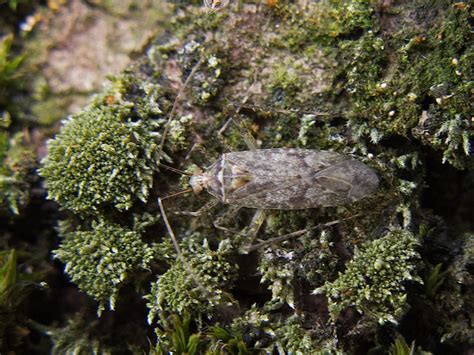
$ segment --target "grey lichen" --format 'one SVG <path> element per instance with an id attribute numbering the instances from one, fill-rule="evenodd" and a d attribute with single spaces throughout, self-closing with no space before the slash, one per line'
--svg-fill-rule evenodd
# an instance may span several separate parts
<path id="1" fill-rule="evenodd" d="M 181 314 L 190 314 L 197 315 L 205 313 L 207 317 L 211 317 L 217 305 L 229 305 L 233 303 L 232 296 L 228 291 L 237 277 L 238 268 L 227 259 L 232 251 L 231 245 L 226 240 L 220 243 L 217 250 L 212 250 L 205 239 L 201 244 L 189 243 L 184 249 L 182 259 L 176 260 L 166 272 L 159 277 L 157 281 L 152 283 L 150 293 L 144 297 L 148 301 L 147 305 L 149 309 L 148 320 L 150 325 L 159 313 L 166 311 Z"/>
<path id="2" fill-rule="evenodd" d="M 406 296 L 405 286 L 407 281 L 413 281 L 422 282 L 421 278 L 416 274 L 416 262 L 419 256 L 415 249 L 419 243 L 415 235 L 405 230 L 395 230 L 381 238 L 367 243 L 355 252 L 355 256 L 348 264 L 344 273 L 340 273 L 338 278 L 331 282 L 327 282 L 321 287 L 315 290 L 315 293 L 323 293 L 327 295 L 329 302 L 329 309 L 333 317 L 337 316 L 342 310 L 353 305 L 360 313 L 367 313 L 375 317 L 382 324 L 388 321 L 396 322 L 404 312 L 406 308 Z"/>
<path id="3" fill-rule="evenodd" d="M 92 221 L 90 228 L 74 228 L 66 221 L 60 224 L 60 231 L 63 241 L 58 249 L 54 252 L 54 256 L 65 263 L 65 271 L 78 287 L 100 303 L 98 313 L 100 314 L 108 302 L 109 309 L 113 309 L 120 289 L 131 273 L 140 269 L 147 269 L 155 253 L 153 248 L 142 241 L 141 236 L 144 227 L 154 220 L 148 216 L 148 221 L 136 220 L 133 230 L 110 220 L 101 219 Z"/>

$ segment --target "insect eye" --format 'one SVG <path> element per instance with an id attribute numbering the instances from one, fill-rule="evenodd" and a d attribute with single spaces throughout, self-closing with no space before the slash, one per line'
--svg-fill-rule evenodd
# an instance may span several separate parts
<path id="1" fill-rule="evenodd" d="M 197 184 L 192 187 L 193 191 L 196 195 L 200 194 L 203 190 L 203 186 L 201 184 Z"/>

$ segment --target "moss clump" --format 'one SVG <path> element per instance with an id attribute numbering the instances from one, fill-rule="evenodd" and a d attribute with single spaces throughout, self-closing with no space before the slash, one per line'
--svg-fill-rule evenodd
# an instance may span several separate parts
<path id="1" fill-rule="evenodd" d="M 297 271 L 302 277 L 313 285 L 318 286 L 328 279 L 333 279 L 336 274 L 338 263 L 338 258 L 333 249 L 334 245 L 333 235 L 328 231 L 324 230 L 317 234 L 302 239 L 304 247 L 300 265 Z"/>
<path id="2" fill-rule="evenodd" d="M 462 236 L 463 240 L 463 248 L 459 250 L 459 254 L 455 256 L 453 262 L 446 272 L 447 276 L 445 281 L 436 295 L 433 312 L 438 315 L 439 329 L 442 333 L 441 339 L 445 343 L 452 343 L 461 342 L 472 346 L 474 343 L 474 328 L 472 327 L 474 310 L 474 294 L 473 290 L 474 278 L 472 271 L 472 265 L 474 265 L 474 233 L 467 233 Z"/>
<path id="3" fill-rule="evenodd" d="M 12 96 L 20 86 L 22 81 L 18 80 L 25 73 L 21 73 L 20 68 L 25 59 L 25 55 L 12 56 L 11 48 L 15 37 L 11 34 L 0 38 L 0 113 L 3 108 L 7 108 L 7 111 L 14 108 Z"/>
<path id="4" fill-rule="evenodd" d="M 300 354 L 315 354 L 321 349 L 317 349 L 315 344 L 308 332 L 303 329 L 301 325 L 301 321 L 298 316 L 294 316 L 285 320 L 283 324 L 279 323 L 274 332 L 275 340 L 274 347 L 279 354 L 287 353 Z M 267 349 L 270 352 L 274 351 L 275 349 Z"/>
<path id="5" fill-rule="evenodd" d="M 99 313 L 103 310 L 105 304 L 109 303 L 110 309 L 114 309 L 114 305 L 120 288 L 124 283 L 129 274 L 141 268 L 147 268 L 155 253 L 153 248 L 144 243 L 141 238 L 141 232 L 147 224 L 136 221 L 133 230 L 112 221 L 100 219 L 92 222 L 89 229 L 74 229 L 65 221 L 60 226 L 60 231 L 63 241 L 59 248 L 54 253 L 55 257 L 66 263 L 65 271 L 81 290 L 100 302 Z"/>
<path id="6" fill-rule="evenodd" d="M 182 320 L 177 314 L 173 314 L 166 319 L 161 316 L 161 328 L 156 328 L 156 333 L 158 340 L 155 347 L 150 352 L 151 355 L 157 355 L 174 353 L 179 354 L 196 354 L 201 353 L 200 351 L 203 344 L 202 339 L 203 338 L 200 333 L 192 333 L 191 328 L 191 320 L 189 316 L 185 315 Z"/>
<path id="7" fill-rule="evenodd" d="M 161 122 L 154 120 L 144 120 L 134 121 L 132 107 L 120 106 L 97 106 L 93 105 L 81 113 L 65 122 L 60 133 L 48 145 L 49 150 L 39 174 L 46 179 L 49 197 L 57 201 L 64 207 L 77 213 L 94 212 L 105 204 L 109 204 L 120 210 L 128 210 L 136 199 L 146 202 L 153 180 L 153 174 L 157 166 L 158 139 L 160 135 L 156 131 Z"/>
<path id="8" fill-rule="evenodd" d="M 459 169 L 465 168 L 470 162 L 471 143 L 474 136 L 471 123 L 472 109 L 470 103 L 473 87 L 471 62 L 474 55 L 470 21 L 471 9 L 468 5 L 460 7 L 447 5 L 440 9 L 443 15 L 438 17 L 436 24 L 423 31 L 415 27 L 409 31 L 405 28 L 381 36 L 378 27 L 366 32 L 358 40 L 346 40 L 338 42 L 342 57 L 339 77 L 345 78 L 344 89 L 351 94 L 352 108 L 350 119 L 350 126 L 367 126 L 363 133 L 374 143 L 378 143 L 382 138 L 398 135 L 410 139 L 415 138 L 424 144 L 442 152 L 442 162 L 447 162 Z"/>
<path id="9" fill-rule="evenodd" d="M 294 252 L 288 252 L 284 250 L 272 250 L 268 249 L 266 252 L 262 253 L 259 266 L 259 270 L 262 274 L 261 283 L 269 283 L 268 287 L 272 293 L 272 302 L 279 303 L 286 303 L 292 307 L 294 307 L 294 298 L 292 284 L 294 276 L 294 267 L 292 260 L 294 256 Z"/>
<path id="10" fill-rule="evenodd" d="M 98 321 L 86 322 L 80 319 L 69 319 L 67 325 L 61 328 L 53 329 L 47 331 L 53 345 L 51 351 L 52 354 L 112 354 L 112 349 L 102 344 L 99 339 L 97 325 Z"/>
<path id="11" fill-rule="evenodd" d="M 264 307 L 259 309 L 255 304 L 253 307 L 240 316 L 234 319 L 230 328 L 232 334 L 242 334 L 249 349 L 260 349 L 265 353 L 275 353 L 282 354 L 286 353 L 297 354 L 330 354 L 339 353 L 334 338 L 330 337 L 331 327 L 327 326 L 321 331 L 308 330 L 303 325 L 304 321 L 304 317 L 299 315 L 292 315 L 288 317 L 279 317 L 272 309 Z"/>
<path id="12" fill-rule="evenodd" d="M 176 258 L 170 244 L 162 243 L 157 253 L 155 281 L 146 297 L 150 323 L 159 316 L 158 327 L 166 328 L 165 318 L 171 313 L 196 319 L 196 328 L 183 327 L 170 334 L 194 333 L 205 337 L 205 328 L 217 325 L 231 330 L 217 339 L 219 343 L 243 339 L 248 348 L 309 353 L 322 349 L 345 350 L 350 353 L 362 352 L 377 342 L 375 335 L 380 329 L 374 320 L 398 321 L 405 307 L 404 281 L 411 279 L 417 255 L 414 250 L 417 240 L 407 231 L 396 231 L 381 239 L 363 245 L 352 262 L 344 265 L 356 246 L 379 237 L 381 230 L 391 230 L 400 223 L 400 229 L 415 228 L 418 223 L 428 223 L 420 198 L 427 181 L 424 168 L 435 155 L 431 139 L 438 139 L 440 146 L 449 144 L 457 157 L 462 144 L 469 151 L 469 134 L 466 118 L 450 105 L 461 96 L 452 96 L 435 85 L 443 76 L 430 77 L 426 62 L 424 56 L 442 52 L 430 30 L 430 45 L 405 47 L 416 28 L 397 25 L 406 17 L 392 12 L 393 21 L 387 21 L 387 13 L 375 7 L 375 3 L 351 0 L 341 2 L 329 0 L 302 5 L 298 3 L 279 4 L 277 9 L 256 11 L 253 5 L 245 4 L 239 9 L 233 4 L 218 12 L 207 15 L 202 8 L 188 8 L 175 18 L 172 33 L 151 43 L 146 57 L 115 83 L 120 89 L 120 95 L 110 95 L 73 119 L 78 128 L 85 115 L 91 126 L 104 119 L 117 125 L 111 130 L 107 124 L 91 133 L 76 152 L 68 156 L 60 150 L 50 152 L 56 165 L 47 180 L 48 185 L 57 182 L 59 191 L 73 179 L 72 187 L 60 202 L 68 209 L 80 199 L 81 207 L 72 210 L 83 213 L 88 204 L 103 214 L 110 212 L 107 207 L 126 209 L 139 200 L 138 187 L 147 186 L 149 180 L 139 181 L 134 157 L 117 185 L 108 181 L 114 173 L 104 167 L 128 164 L 128 147 L 120 142 L 134 126 L 144 127 L 146 136 L 160 132 L 149 128 L 150 122 L 161 122 L 170 111 L 175 112 L 166 141 L 166 149 L 179 169 L 185 169 L 189 161 L 199 165 L 209 164 L 227 150 L 245 150 L 240 127 L 247 126 L 261 148 L 305 146 L 310 149 L 328 149 L 356 156 L 378 171 L 381 189 L 372 196 L 351 205 L 303 211 L 272 211 L 262 226 L 257 237 L 262 240 L 306 229 L 308 233 L 237 259 L 243 275 L 234 286 L 236 268 L 231 261 L 232 250 L 209 248 L 204 238 L 214 247 L 219 243 L 211 222 L 224 225 L 236 241 L 233 230 L 244 230 L 250 223 L 251 213 L 243 209 L 234 215 L 216 207 L 197 219 L 186 218 L 170 220 L 173 227 L 188 239 L 182 243 L 184 258 Z M 323 295 L 310 295 L 311 290 L 319 286 L 329 297 L 330 309 L 334 317 L 345 307 L 352 306 L 368 315 L 358 320 L 354 313 L 347 312 L 349 322 L 327 322 L 328 309 Z M 178 176 L 154 173 L 157 194 L 164 196 L 177 188 Z M 188 210 L 202 202 L 193 196 L 167 200 L 169 208 L 176 211 Z M 460 46 L 456 52 L 461 73 L 467 72 L 465 54 Z M 106 143 L 106 153 L 96 159 L 82 153 L 83 146 L 95 153 Z M 325 228 L 317 238 L 316 223 L 340 220 L 337 226 Z M 71 129 L 68 138 L 73 143 L 85 134 Z M 87 174 L 89 166 L 100 163 L 103 172 Z M 145 198 L 147 210 L 157 210 L 156 201 Z M 228 310 L 225 306 L 234 296 L 239 305 Z M 142 152 L 147 143 L 133 140 L 138 152 Z M 66 127 L 56 140 L 70 150 L 63 137 Z M 139 269 L 141 260 L 134 259 L 135 266 L 128 265 L 131 271 Z M 71 252 L 63 261 L 76 261 L 77 255 Z M 435 21 L 445 21 L 444 6 L 440 15 Z M 439 66 L 457 75 L 445 62 Z M 147 168 L 158 161 L 144 159 Z M 252 303 L 255 308 L 241 316 L 238 311 L 245 312 Z M 447 116 L 442 123 L 437 107 Z M 84 223 L 99 218 L 88 214 Z M 270 285 L 272 294 L 262 285 L 261 280 Z M 219 130 L 226 142 L 215 139 Z M 182 92 L 181 99 L 172 104 L 178 92 Z M 417 70 L 423 78 L 417 87 Z M 86 266 L 83 273 L 91 274 L 92 267 Z M 226 120 L 234 116 L 237 126 Z M 388 22 L 393 30 L 383 30 Z M 125 127 L 124 135 L 115 127 Z M 74 233 L 91 230 L 83 227 Z"/>
<path id="13" fill-rule="evenodd" d="M 232 302 L 231 296 L 225 290 L 230 288 L 237 275 L 237 267 L 230 262 L 227 258 L 232 251 L 230 245 L 226 241 L 221 242 L 217 250 L 212 251 L 206 240 L 201 244 L 190 244 L 183 255 L 186 263 L 178 260 L 162 275 L 152 285 L 150 293 L 144 297 L 148 300 L 147 305 L 149 309 L 148 320 L 150 324 L 160 312 L 166 311 L 179 314 L 191 314 L 195 315 L 205 313 L 207 317 L 211 317 L 215 306 Z"/>
<path id="14" fill-rule="evenodd" d="M 31 305 L 31 296 L 32 292 L 41 290 L 47 284 L 44 282 L 37 283 L 33 280 L 38 279 L 39 273 L 28 270 L 23 267 L 23 263 L 25 252 L 21 251 L 17 252 L 14 248 L 9 250 L 0 250 L 0 335 L 0 353 L 16 353 L 17 348 L 21 352 L 21 345 L 28 340 L 29 333 L 21 330 L 27 329 L 32 319 L 26 315 L 27 305 Z"/>
<path id="15" fill-rule="evenodd" d="M 415 274 L 415 263 L 419 256 L 415 249 L 418 244 L 417 238 L 410 232 L 402 230 L 396 230 L 379 239 L 365 244 L 360 250 L 356 250 L 354 259 L 349 262 L 344 273 L 340 273 L 335 281 L 326 283 L 321 287 L 315 290 L 316 293 L 323 293 L 327 295 L 329 300 L 329 309 L 333 317 L 337 316 L 342 310 L 353 305 L 360 313 L 367 313 L 376 317 L 381 324 L 388 321 L 395 322 L 403 314 L 406 304 L 405 282 L 412 280 L 422 282 L 420 278 Z"/>
<path id="16" fill-rule="evenodd" d="M 0 131 L 0 209 L 7 209 L 15 214 L 19 214 L 19 209 L 29 201 L 31 179 L 29 179 L 30 174 L 36 165 L 36 160 L 33 151 L 23 144 L 23 134 L 17 133 L 11 139 L 7 131 Z"/>

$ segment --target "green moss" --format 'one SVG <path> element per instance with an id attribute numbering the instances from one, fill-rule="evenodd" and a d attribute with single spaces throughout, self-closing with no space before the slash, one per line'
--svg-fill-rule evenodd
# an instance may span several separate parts
<path id="1" fill-rule="evenodd" d="M 346 0 L 342 1 L 330 0 L 318 2 L 318 6 L 312 6 L 303 10 L 298 7 L 292 6 L 280 7 L 277 12 L 279 16 L 286 20 L 285 22 L 294 24 L 283 31 L 281 38 L 273 41 L 273 44 L 279 47 L 293 50 L 303 49 L 307 49 L 310 44 L 316 42 L 327 45 L 333 44 L 335 40 L 346 36 L 355 35 L 365 30 L 373 29 L 376 24 L 373 17 L 374 11 L 374 7 L 370 1 L 354 0 Z"/>
<path id="2" fill-rule="evenodd" d="M 36 162 L 33 149 L 25 144 L 22 133 L 12 133 L 8 130 L 15 116 L 12 120 L 13 112 L 19 111 L 14 103 L 18 100 L 19 91 L 22 85 L 22 78 L 25 74 L 22 70 L 22 64 L 25 58 L 25 55 L 14 56 L 12 53 L 13 35 L 8 35 L 0 38 L 0 210 L 8 210 L 14 214 L 18 214 L 21 207 L 25 206 L 29 199 L 30 186 L 31 182 L 31 171 L 35 168 Z"/>
<path id="3" fill-rule="evenodd" d="M 99 336 L 99 329 L 97 329 L 98 321 L 86 322 L 80 319 L 69 319 L 67 325 L 61 328 L 47 330 L 47 332 L 53 344 L 51 351 L 51 354 L 57 355 L 62 354 L 76 354 L 80 355 L 91 354 L 100 354 L 109 355 L 113 353 L 113 349 L 101 343 Z"/>
<path id="4" fill-rule="evenodd" d="M 184 316 L 182 320 L 178 315 L 172 315 L 166 319 L 161 316 L 161 327 L 156 329 L 156 332 L 158 340 L 156 346 L 151 350 L 150 355 L 157 355 L 174 353 L 179 354 L 190 354 L 188 355 L 200 354 L 199 350 L 202 344 L 200 333 L 191 333 L 191 320 L 189 316 Z"/>
<path id="5" fill-rule="evenodd" d="M 244 341 L 242 334 L 233 332 L 218 326 L 214 326 L 209 328 L 207 335 L 210 339 L 210 343 L 207 347 L 208 354 L 221 354 L 225 352 L 232 354 L 241 354 L 243 355 L 251 353 L 251 350 Z"/>
<path id="6" fill-rule="evenodd" d="M 428 263 L 425 263 L 425 270 L 423 279 L 424 289 L 425 294 L 428 298 L 435 299 L 437 292 L 439 288 L 443 283 L 446 277 L 447 271 L 441 272 L 440 271 L 442 267 L 442 262 L 434 266 Z"/>
<path id="7" fill-rule="evenodd" d="M 472 67 L 465 63 L 472 62 L 473 48 L 469 20 L 470 7 L 467 5 L 460 8 L 453 6 L 446 7 L 436 24 L 425 33 L 414 30 L 410 32 L 405 29 L 383 36 L 375 31 L 367 31 L 360 39 L 339 42 L 342 58 L 340 76 L 345 78 L 344 88 L 351 94 L 353 110 L 350 116 L 352 125 L 364 125 L 370 123 L 363 133 L 376 143 L 383 137 L 399 135 L 409 138 L 413 137 L 436 150 L 441 150 L 443 154 L 443 162 L 447 162 L 458 168 L 464 168 L 469 162 L 470 147 L 474 134 L 471 123 L 472 109 L 469 104 L 473 89 L 472 76 Z"/>
<path id="8" fill-rule="evenodd" d="M 333 249 L 335 243 L 331 231 L 327 230 L 323 230 L 315 235 L 311 235 L 303 239 L 302 241 L 304 249 L 301 252 L 301 264 L 298 270 L 298 274 L 300 275 L 312 285 L 321 285 L 326 280 L 334 278 L 337 267 L 339 261 L 337 256 Z"/>
<path id="9" fill-rule="evenodd" d="M 20 83 L 19 79 L 22 75 L 19 70 L 25 58 L 25 55 L 12 56 L 11 49 L 14 37 L 13 35 L 8 35 L 0 38 L 0 110 L 4 109 L 5 106 L 10 106 L 9 100 L 10 100 L 11 92 L 18 87 Z"/>
<path id="10" fill-rule="evenodd" d="M 65 264 L 65 271 L 79 288 L 100 303 L 98 313 L 100 314 L 108 302 L 110 309 L 114 309 L 119 290 L 127 280 L 132 273 L 140 269 L 146 269 L 155 255 L 154 249 L 142 241 L 141 236 L 144 227 L 155 220 L 148 217 L 148 221 L 136 219 L 133 230 L 112 221 L 101 219 L 92 221 L 90 228 L 75 228 L 67 221 L 60 224 L 60 233 L 63 240 L 59 248 L 54 252 L 54 256 Z"/>
<path id="11" fill-rule="evenodd" d="M 152 283 L 150 293 L 145 296 L 149 310 L 148 320 L 151 324 L 158 314 L 165 311 L 178 314 L 190 314 L 194 315 L 205 314 L 211 318 L 216 305 L 227 305 L 232 303 L 232 298 L 228 291 L 237 275 L 237 268 L 227 258 L 231 251 L 229 243 L 222 242 L 217 250 L 213 251 L 205 241 L 201 244 L 190 244 L 182 253 L 186 263 L 178 259 L 171 266 L 156 282 Z"/>
<path id="12" fill-rule="evenodd" d="M 294 315 L 286 317 L 280 317 L 273 311 L 265 310 L 265 306 L 257 308 L 255 305 L 239 317 L 234 318 L 231 328 L 232 334 L 243 334 L 247 344 L 251 343 L 255 349 L 260 349 L 266 353 L 273 353 L 316 354 L 320 355 L 327 354 L 342 354 L 338 350 L 334 340 L 330 337 L 331 329 L 328 325 L 321 331 L 309 331 L 303 326 L 304 316 Z"/>
<path id="13" fill-rule="evenodd" d="M 291 262 L 293 255 L 293 253 L 282 250 L 268 250 L 261 254 L 261 258 L 258 269 L 262 275 L 261 282 L 269 284 L 268 288 L 272 291 L 272 297 L 271 301 L 277 303 L 286 303 L 292 307 L 294 307 L 294 299 L 292 283 L 294 276 L 294 266 Z"/>
<path id="14" fill-rule="evenodd" d="M 388 321 L 396 322 L 404 312 L 406 308 L 406 299 L 405 282 L 410 281 L 422 282 L 415 272 L 416 262 L 419 256 L 415 249 L 418 244 L 417 238 L 411 233 L 403 230 L 397 230 L 389 233 L 380 239 L 366 243 L 361 249 L 356 251 L 354 259 L 349 262 L 344 273 L 340 273 L 338 278 L 332 282 L 327 282 L 314 292 L 327 294 L 329 301 L 329 309 L 333 317 L 337 316 L 342 310 L 353 305 L 360 313 L 366 313 L 374 317 L 382 324 Z"/>
<path id="15" fill-rule="evenodd" d="M 18 133 L 9 138 L 9 134 L 5 131 L 0 131 L 0 209 L 8 210 L 14 214 L 19 214 L 21 207 L 25 206 L 29 200 L 31 183 L 31 172 L 36 166 L 36 161 L 33 150 L 24 144 L 23 133 Z"/>
<path id="16" fill-rule="evenodd" d="M 268 349 L 269 354 L 272 350 L 276 350 L 280 354 L 286 353 L 301 354 L 322 354 L 321 349 L 317 348 L 315 343 L 311 338 L 310 334 L 301 327 L 301 320 L 298 316 L 294 316 L 287 319 L 278 326 L 274 326 L 275 328 L 274 332 L 275 341 L 272 348 Z"/>
<path id="17" fill-rule="evenodd" d="M 104 205 L 108 204 L 120 210 L 128 210 L 137 199 L 146 202 L 152 183 L 153 173 L 157 168 L 156 154 L 158 150 L 158 141 L 159 135 L 156 131 L 160 124 L 160 121 L 146 120 L 134 121 L 132 107 L 102 106 L 98 107 L 93 105 L 80 114 L 66 121 L 59 134 L 48 145 L 48 156 L 44 159 L 40 174 L 46 180 L 49 198 L 56 200 L 64 207 L 77 213 L 94 212 Z"/>
<path id="18" fill-rule="evenodd" d="M 112 90 L 96 99 L 93 105 L 67 123 L 52 144 L 42 172 L 52 196 L 62 205 L 85 218 L 84 224 L 102 225 L 101 235 L 110 230 L 113 235 L 125 227 L 90 214 L 105 214 L 115 207 L 125 218 L 141 199 L 147 209 L 156 211 L 156 200 L 148 198 L 152 180 L 160 197 L 174 190 L 179 183 L 177 175 L 157 174 L 155 153 L 161 137 L 160 133 L 175 98 L 191 71 L 200 63 L 177 105 L 164 148 L 178 168 L 185 169 L 190 162 L 207 166 L 225 151 L 246 149 L 240 126 L 248 127 L 262 148 L 304 146 L 310 149 L 329 149 L 353 156 L 375 169 L 380 178 L 380 189 L 372 196 L 347 206 L 299 211 L 271 211 L 257 236 L 262 240 L 313 227 L 318 223 L 339 219 L 340 223 L 235 259 L 239 237 L 230 232 L 234 245 L 214 249 L 217 239 L 211 223 L 219 221 L 234 230 L 245 230 L 252 214 L 244 209 L 231 218 L 224 213 L 227 207 L 215 208 L 199 218 L 171 218 L 171 225 L 183 235 L 184 259 L 177 258 L 169 242 L 160 243 L 153 268 L 156 279 L 146 297 L 150 323 L 157 319 L 166 334 L 174 337 L 187 332 L 181 349 L 187 349 L 191 334 L 205 335 L 207 325 L 220 325 L 214 346 L 245 344 L 245 348 L 308 353 L 345 347 L 351 354 L 360 338 L 375 342 L 376 322 L 399 321 L 406 308 L 405 282 L 414 279 L 417 240 L 407 229 L 426 222 L 426 214 L 420 205 L 420 195 L 424 186 L 426 155 L 431 159 L 435 149 L 443 152 L 444 160 L 458 167 L 467 167 L 471 136 L 467 107 L 469 51 L 459 43 L 466 41 L 462 10 L 451 8 L 439 12 L 439 29 L 450 41 L 437 42 L 435 30 L 418 31 L 412 26 L 397 26 L 401 16 L 375 7 L 372 1 L 320 1 L 302 8 L 298 3 L 280 4 L 276 9 L 256 11 L 253 5 L 244 4 L 239 11 L 231 5 L 216 13 L 205 14 L 202 8 L 186 8 L 173 21 L 172 35 L 150 44 L 146 57 L 113 82 Z M 71 250 L 84 247 L 82 239 L 96 240 L 96 231 L 84 227 L 63 234 L 72 240 L 65 262 L 76 262 L 79 286 L 106 301 L 122 284 L 98 287 L 92 261 L 82 263 Z M 326 322 L 327 308 L 322 296 L 310 295 L 308 289 L 322 286 L 319 290 L 327 295 L 332 316 L 351 306 L 365 315 L 356 322 Z M 166 200 L 170 211 L 192 210 L 208 197 L 181 197 Z M 187 320 L 170 330 L 163 319 L 170 313 L 195 317 L 196 329 Z M 224 133 L 225 143 L 214 138 L 230 116 L 236 118 Z M 441 56 L 451 45 L 458 61 L 448 61 Z M 144 267 L 136 257 L 125 268 L 133 271 Z M 117 264 L 130 257 L 127 250 L 114 255 Z M 237 266 L 244 266 L 239 284 L 234 284 Z M 448 85 L 437 86 L 450 75 L 455 77 Z M 379 240 L 382 230 L 391 230 L 400 227 Z M 355 259 L 343 265 L 355 249 Z M 426 39 L 421 41 L 417 32 L 423 32 Z M 340 333 L 353 335 L 338 339 Z"/>
<path id="19" fill-rule="evenodd" d="M 219 95 L 225 81 L 222 79 L 223 71 L 225 71 L 227 64 L 222 62 L 222 61 L 216 54 L 211 54 L 207 56 L 207 60 L 200 71 L 200 76 L 194 80 L 192 85 L 196 88 L 194 95 L 198 104 L 204 105 Z"/>
<path id="20" fill-rule="evenodd" d="M 284 97 L 287 101 L 287 105 L 295 99 L 296 93 L 300 90 L 301 82 L 300 77 L 298 74 L 299 67 L 293 63 L 279 63 L 272 69 L 272 73 L 270 89 L 274 92 L 280 90 L 284 91 Z"/>
<path id="21" fill-rule="evenodd" d="M 1 316 L 0 327 L 0 351 L 3 353 L 14 350 L 21 349 L 21 343 L 28 341 L 28 332 L 21 332 L 20 329 L 27 329 L 29 320 L 27 316 L 26 305 L 31 303 L 24 301 L 31 296 L 32 291 L 38 291 L 45 283 L 38 284 L 31 281 L 32 277 L 31 272 L 24 272 L 21 267 L 23 261 L 21 256 L 22 252 L 18 253 L 14 248 L 10 250 L 0 250 L 0 312 Z M 20 259 L 17 255 L 20 254 Z"/>
<path id="22" fill-rule="evenodd" d="M 474 295 L 472 291 L 472 286 L 474 279 L 472 272 L 472 266 L 474 263 L 474 233 L 467 233 L 461 236 L 462 246 L 449 267 L 446 271 L 445 280 L 437 291 L 435 303 L 429 303 L 430 308 L 434 306 L 435 314 L 439 317 L 435 320 L 439 323 L 439 330 L 441 333 L 441 342 L 448 344 L 454 344 L 458 343 L 467 344 L 472 344 L 474 337 L 474 330 L 473 326 L 474 320 Z"/>

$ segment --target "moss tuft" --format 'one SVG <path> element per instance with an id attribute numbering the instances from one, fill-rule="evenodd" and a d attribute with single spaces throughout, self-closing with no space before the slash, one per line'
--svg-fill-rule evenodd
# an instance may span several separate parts
<path id="1" fill-rule="evenodd" d="M 227 258 L 231 250 L 228 243 L 222 242 L 216 252 L 211 249 L 205 240 L 203 243 L 190 245 L 184 252 L 185 263 L 178 260 L 162 275 L 152 285 L 150 293 L 144 297 L 148 300 L 147 305 L 149 309 L 148 320 L 150 324 L 160 312 L 166 311 L 178 314 L 191 314 L 196 315 L 205 313 L 208 317 L 212 315 L 215 306 L 232 303 L 231 295 L 224 290 L 230 288 L 237 275 L 237 268 Z"/>
<path id="2" fill-rule="evenodd" d="M 15 214 L 19 214 L 19 209 L 25 206 L 29 199 L 30 195 L 30 188 L 31 182 L 29 177 L 36 166 L 36 160 L 33 150 L 23 144 L 23 133 L 16 133 L 11 139 L 8 133 L 0 130 L 0 209 L 6 209 Z"/>
<path id="3" fill-rule="evenodd" d="M 65 271 L 79 288 L 100 303 L 98 312 L 100 313 L 108 302 L 110 309 L 114 309 L 119 290 L 126 280 L 128 275 L 140 268 L 146 269 L 154 256 L 154 249 L 146 244 L 141 239 L 141 233 L 143 228 L 147 223 L 136 221 L 134 229 L 130 229 L 114 222 L 103 219 L 93 221 L 89 229 L 74 229 L 67 221 L 60 224 L 60 231 L 63 241 L 60 246 L 54 253 L 55 257 L 59 259 L 66 264 Z"/>
<path id="4" fill-rule="evenodd" d="M 315 290 L 315 293 L 323 293 L 327 295 L 329 300 L 329 309 L 333 317 L 337 316 L 342 310 L 352 305 L 361 313 L 367 313 L 375 317 L 382 324 L 388 321 L 396 322 L 404 312 L 406 305 L 405 281 L 422 281 L 415 273 L 415 263 L 419 256 L 415 249 L 418 244 L 418 240 L 412 233 L 402 230 L 396 230 L 379 239 L 365 244 L 360 250 L 356 250 L 354 259 L 348 263 L 347 268 L 344 273 L 340 273 L 338 278 L 332 282 L 327 282 L 321 287 Z"/>
<path id="5" fill-rule="evenodd" d="M 55 139 L 49 142 L 49 152 L 39 173 L 46 179 L 49 197 L 60 203 L 64 207 L 77 213 L 94 212 L 107 203 L 120 210 L 128 210 L 136 199 L 146 202 L 153 180 L 153 173 L 157 167 L 157 160 L 155 156 L 158 150 L 158 139 L 160 135 L 156 130 L 161 125 L 157 120 L 144 120 L 134 121 L 131 107 L 102 106 L 98 107 L 93 105 L 78 115 L 69 119 Z"/>
<path id="6" fill-rule="evenodd" d="M 300 354 L 317 354 L 320 349 L 317 349 L 315 343 L 311 338 L 310 333 L 306 331 L 301 325 L 301 320 L 298 316 L 294 316 L 287 319 L 282 323 L 278 324 L 274 330 L 275 342 L 272 347 L 275 347 L 279 354 L 287 353 Z M 268 349 L 268 353 L 272 352 L 276 349 Z"/>
<path id="7" fill-rule="evenodd" d="M 275 250 L 267 249 L 266 252 L 262 253 L 259 266 L 259 270 L 262 274 L 261 283 L 269 283 L 268 287 L 272 293 L 272 302 L 279 303 L 286 303 L 292 307 L 294 307 L 294 299 L 292 283 L 294 276 L 294 266 L 292 261 L 294 252 L 289 252 L 282 250 Z"/>
<path id="8" fill-rule="evenodd" d="M 371 139 L 372 143 L 377 143 L 383 138 L 397 135 L 412 139 L 413 137 L 431 148 L 442 152 L 442 163 L 446 162 L 461 170 L 472 163 L 469 158 L 474 133 L 471 120 L 472 108 L 470 104 L 473 88 L 471 63 L 474 54 L 470 22 L 470 6 L 459 7 L 447 6 L 442 11 L 443 16 L 439 16 L 435 26 L 431 26 L 424 31 L 414 28 L 409 31 L 403 27 L 396 32 L 386 33 L 383 37 L 376 29 L 365 32 L 361 37 L 355 40 L 343 40 L 338 43 L 341 53 L 341 63 L 338 78 L 344 78 L 344 89 L 351 94 L 352 108 L 349 125 L 353 127 L 361 127 L 359 131 Z"/>

